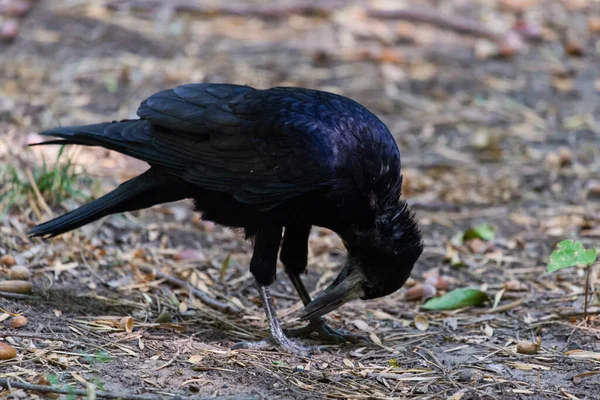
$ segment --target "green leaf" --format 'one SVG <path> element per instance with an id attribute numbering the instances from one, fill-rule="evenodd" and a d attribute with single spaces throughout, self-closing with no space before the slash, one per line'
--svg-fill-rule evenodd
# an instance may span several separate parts
<path id="1" fill-rule="evenodd" d="M 64 386 L 64 389 L 68 392 L 67 396 L 67 400 L 75 400 L 77 399 L 77 395 L 75 389 L 70 385 L 68 384 Z"/>
<path id="2" fill-rule="evenodd" d="M 582 265 L 583 266 L 591 265 L 595 261 L 597 256 L 595 248 L 589 249 L 585 249 L 582 243 L 578 241 L 577 242 L 570 240 L 562 240 L 557 246 L 557 247 L 550 256 L 550 261 L 547 268 L 548 272 L 553 272 L 560 269 Z"/>
<path id="3" fill-rule="evenodd" d="M 427 310 L 451 310 L 469 306 L 479 305 L 488 299 L 487 295 L 480 290 L 467 288 L 463 288 L 461 289 L 456 289 L 440 297 L 428 300 L 422 307 Z"/>
<path id="4" fill-rule="evenodd" d="M 487 241 L 492 241 L 495 237 L 496 231 L 496 227 L 490 224 L 484 223 L 479 225 L 478 225 L 469 229 L 464 232 L 463 239 L 467 240 L 477 238 Z"/>
<path id="5" fill-rule="evenodd" d="M 94 352 L 93 358 L 94 356 L 94 360 L 99 361 L 97 362 L 107 363 L 111 361 L 111 356 L 105 351 L 99 351 L 95 353 Z"/>
<path id="6" fill-rule="evenodd" d="M 57 385 L 61 382 L 60 381 L 58 376 L 54 374 L 50 374 L 46 376 L 46 379 L 53 385 Z"/>
<path id="7" fill-rule="evenodd" d="M 392 368 L 401 368 L 401 364 L 400 363 L 396 358 L 393 358 L 389 360 L 389 367 Z"/>
<path id="8" fill-rule="evenodd" d="M 490 241 L 494 239 L 496 234 L 496 227 L 490 224 L 483 223 L 476 226 L 470 228 L 464 231 L 456 233 L 450 240 L 451 244 L 457 247 L 461 246 L 464 242 L 466 240 L 477 238 L 487 241 Z"/>

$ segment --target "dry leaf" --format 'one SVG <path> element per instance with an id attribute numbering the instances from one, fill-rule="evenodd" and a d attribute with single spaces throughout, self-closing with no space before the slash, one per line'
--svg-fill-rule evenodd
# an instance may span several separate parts
<path id="1" fill-rule="evenodd" d="M 492 308 L 492 309 L 496 309 L 496 308 L 500 302 L 505 291 L 505 289 L 504 288 L 499 291 L 498 291 L 494 297 L 494 302 Z"/>
<path id="2" fill-rule="evenodd" d="M 373 342 L 374 343 L 380 346 L 382 345 L 382 341 L 381 340 L 375 333 L 371 333 L 369 336 L 369 337 Z"/>
<path id="3" fill-rule="evenodd" d="M 196 365 L 200 364 L 205 357 L 206 356 L 198 355 L 200 354 L 196 354 L 191 356 L 190 357 L 188 360 L 189 363 Z"/>
<path id="4" fill-rule="evenodd" d="M 518 369 L 526 371 L 537 370 L 548 370 L 552 369 L 550 367 L 536 364 L 529 363 L 513 362 L 507 362 L 507 365 L 511 366 Z"/>
<path id="5" fill-rule="evenodd" d="M 414 317 L 414 323 L 416 328 L 421 331 L 426 331 L 429 327 L 429 321 L 427 317 L 423 315 L 419 314 Z"/>
<path id="6" fill-rule="evenodd" d="M 366 322 L 362 320 L 358 320 L 357 318 L 357 320 L 353 320 L 351 323 L 355 325 L 359 330 L 366 331 L 370 331 L 372 330 Z"/>
<path id="7" fill-rule="evenodd" d="M 494 332 L 494 329 L 492 328 L 487 324 L 485 324 L 485 326 L 484 331 L 487 337 L 492 337 Z"/>
<path id="8" fill-rule="evenodd" d="M 461 400 L 467 392 L 467 389 L 462 389 L 460 390 L 449 397 L 448 396 L 448 400 Z"/>
<path id="9" fill-rule="evenodd" d="M 393 320 L 397 319 L 397 318 L 383 311 L 377 310 L 373 310 L 372 313 L 373 318 L 380 320 Z"/>
<path id="10" fill-rule="evenodd" d="M 571 350 L 566 352 L 567 355 L 574 358 L 585 359 L 595 360 L 600 361 L 600 352 L 596 352 L 584 350 L 580 350 L 576 349 L 577 350 Z"/>

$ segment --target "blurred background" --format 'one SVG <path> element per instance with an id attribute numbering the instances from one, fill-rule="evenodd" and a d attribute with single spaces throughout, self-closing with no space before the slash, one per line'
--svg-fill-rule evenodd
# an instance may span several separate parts
<path id="1" fill-rule="evenodd" d="M 144 170 L 147 165 L 107 150 L 83 148 L 26 148 L 40 139 L 36 132 L 59 125 L 72 125 L 133 118 L 140 102 L 155 92 L 189 82 L 229 82 L 257 87 L 300 86 L 343 94 L 365 105 L 386 123 L 401 149 L 404 180 L 403 194 L 418 213 L 427 248 L 407 288 L 385 299 L 348 306 L 332 315 L 335 325 L 376 335 L 397 352 L 373 354 L 369 362 L 389 367 L 392 357 L 406 368 L 429 368 L 435 382 L 362 380 L 361 385 L 342 375 L 334 383 L 293 382 L 271 363 L 264 366 L 286 383 L 272 377 L 254 383 L 252 374 L 263 370 L 247 361 L 239 381 L 211 372 L 200 374 L 213 383 L 196 383 L 202 393 L 212 393 L 226 383 L 223 393 L 251 391 L 264 395 L 299 397 L 336 393 L 343 396 L 449 395 L 463 386 L 480 396 L 512 397 L 519 390 L 551 394 L 564 387 L 570 393 L 587 393 L 587 381 L 574 386 L 566 366 L 549 358 L 541 378 L 536 371 L 504 367 L 487 373 L 505 381 L 500 386 L 476 389 L 483 381 L 456 383 L 446 376 L 498 348 L 506 348 L 517 335 L 531 335 L 545 320 L 557 323 L 543 338 L 549 348 L 599 350 L 588 332 L 561 325 L 560 315 L 582 307 L 582 274 L 544 275 L 548 257 L 558 240 L 573 237 L 593 246 L 600 236 L 600 147 L 600 1 L 594 0 L 300 1 L 0 0 L 0 255 L 31 267 L 38 279 L 71 294 L 96 293 L 115 300 L 122 293 L 144 305 L 152 320 L 161 309 L 143 299 L 155 290 L 147 276 L 136 274 L 135 260 L 167 269 L 217 298 L 224 298 L 245 310 L 246 318 L 228 322 L 239 328 L 224 333 L 221 317 L 190 314 L 174 305 L 174 319 L 219 347 L 265 327 L 247 271 L 250 247 L 236 233 L 200 221 L 185 202 L 115 217 L 48 242 L 27 240 L 26 228 L 75 207 Z M 447 316 L 430 316 L 432 327 L 417 327 L 413 320 L 423 299 L 452 287 L 481 286 L 501 304 L 520 301 L 509 313 L 487 318 L 467 312 L 448 331 Z M 310 288 L 322 289 L 343 262 L 340 240 L 323 229 L 312 230 Z M 445 351 L 468 343 L 469 350 L 439 354 L 440 367 L 426 364 L 406 347 L 416 336 L 422 346 L 434 343 Z M 283 317 L 301 308 L 283 276 L 277 289 Z M 40 327 L 54 322 L 47 321 L 52 305 L 20 305 Z M 344 353 L 328 360 L 330 367 L 357 368 L 359 356 Z M 98 311 L 88 305 L 63 311 L 74 320 Z M 462 235 L 471 228 L 485 223 L 492 235 Z M 154 382 L 164 389 L 173 377 L 165 372 Z M 158 295 L 168 299 L 182 295 L 162 288 Z M 130 386 L 154 391 L 152 384 L 136 381 Z M 163 365 L 174 353 L 175 344 L 164 351 Z M 582 373 L 593 367 L 578 364 L 568 366 Z M 105 376 L 118 375 L 118 369 L 101 368 Z M 455 341 L 439 345 L 448 335 Z"/>

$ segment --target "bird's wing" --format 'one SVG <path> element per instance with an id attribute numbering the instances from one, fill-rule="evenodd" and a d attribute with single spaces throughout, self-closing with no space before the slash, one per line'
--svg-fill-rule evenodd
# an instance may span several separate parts
<path id="1" fill-rule="evenodd" d="M 138 116 L 152 124 L 151 136 L 154 153 L 151 162 L 168 167 L 183 165 L 172 170 L 189 182 L 207 189 L 230 192 L 239 201 L 249 204 L 274 204 L 310 191 L 331 177 L 334 168 L 336 131 L 342 129 L 354 110 L 348 108 L 347 99 L 327 93 L 297 88 L 281 88 L 258 90 L 245 86 L 222 84 L 190 84 L 157 93 L 144 101 L 138 110 Z"/>

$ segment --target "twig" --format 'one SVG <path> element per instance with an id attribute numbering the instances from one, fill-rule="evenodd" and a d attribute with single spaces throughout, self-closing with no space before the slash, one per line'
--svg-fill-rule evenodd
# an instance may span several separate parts
<path id="1" fill-rule="evenodd" d="M 584 322 L 587 326 L 588 314 L 588 304 L 589 284 L 589 280 L 591 268 L 591 265 L 588 265 L 586 269 L 585 291 L 584 308 Z"/>
<path id="2" fill-rule="evenodd" d="M 0 291 L 0 297 L 12 299 L 34 299 L 37 297 L 29 295 L 25 294 L 8 292 Z"/>
<path id="3" fill-rule="evenodd" d="M 499 39 L 502 35 L 491 30 L 474 21 L 457 16 L 448 15 L 435 10 L 419 8 L 389 10 L 383 9 L 367 8 L 367 15 L 374 18 L 407 20 L 413 22 L 417 22 L 428 23 L 443 28 L 466 34 L 485 37 L 492 39 Z"/>
<path id="4" fill-rule="evenodd" d="M 40 339 L 44 340 L 63 341 L 69 341 L 70 339 L 53 335 L 49 335 L 40 333 L 20 332 L 10 331 L 12 332 L 0 332 L 0 337 L 17 337 L 27 339 Z"/>
<path id="5" fill-rule="evenodd" d="M 242 311 L 233 306 L 212 298 L 202 291 L 194 287 L 187 282 L 167 274 L 148 266 L 140 265 L 139 269 L 146 273 L 149 273 L 154 275 L 160 279 L 164 279 L 171 284 L 177 286 L 185 288 L 196 297 L 204 304 L 219 311 L 231 314 L 240 314 Z"/>
<path id="6" fill-rule="evenodd" d="M 4 378 L 0 378 L 0 387 L 3 387 L 7 389 L 15 388 L 43 393 L 53 393 L 82 396 L 87 399 L 90 393 L 86 390 L 31 384 Z M 97 391 L 94 395 L 98 398 L 129 400 L 154 400 L 165 399 L 164 395 L 159 397 L 150 395 L 138 395 L 118 393 L 114 393 L 102 391 Z M 206 397 L 194 398 L 200 400 L 255 400 L 256 397 L 242 395 L 240 396 Z M 177 400 L 191 399 L 191 397 L 174 395 L 168 399 Z"/>
<path id="7" fill-rule="evenodd" d="M 326 16 L 348 3 L 344 0 L 333 0 L 314 2 L 304 1 L 285 4 L 279 4 L 267 6 L 254 6 L 242 4 L 203 5 L 196 2 L 180 0 L 167 4 L 174 12 L 186 12 L 209 16 L 220 15 L 243 16 L 251 16 L 263 18 L 282 18 L 294 14 L 298 14 L 314 16 Z M 122 9 L 124 8 L 142 10 L 152 10 L 163 5 L 167 2 L 146 0 L 138 1 L 121 1 L 117 0 L 109 3 L 107 6 L 112 9 Z"/>
<path id="8" fill-rule="evenodd" d="M 87 390 L 75 389 L 25 383 L 4 378 L 0 378 L 0 386 L 8 389 L 13 388 L 39 392 L 42 393 L 50 393 L 69 394 L 83 396 L 87 397 L 89 394 Z M 157 400 L 159 397 L 142 395 L 132 395 L 112 393 L 101 391 L 95 393 L 97 398 L 132 400 Z M 179 396 L 175 396 L 171 399 L 184 399 L 184 397 Z"/>

